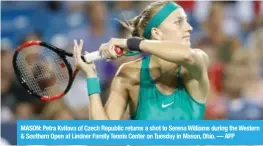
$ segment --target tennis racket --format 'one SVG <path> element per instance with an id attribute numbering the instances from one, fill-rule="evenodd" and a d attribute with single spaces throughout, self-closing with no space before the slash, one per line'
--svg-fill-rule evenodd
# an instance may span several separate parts
<path id="1" fill-rule="evenodd" d="M 68 62 L 67 57 L 73 57 L 73 54 L 52 45 L 45 42 L 39 41 L 29 41 L 19 46 L 16 50 L 13 57 L 13 65 L 14 71 L 18 80 L 23 87 L 28 91 L 28 93 L 42 100 L 47 101 L 59 99 L 63 97 L 70 89 L 78 71 L 77 69 L 73 70 L 70 63 Z M 83 61 L 88 62 L 107 59 L 100 55 L 99 51 L 95 51 L 83 56 L 82 57 Z M 117 55 L 123 55 L 123 50 L 115 46 L 115 51 Z"/>

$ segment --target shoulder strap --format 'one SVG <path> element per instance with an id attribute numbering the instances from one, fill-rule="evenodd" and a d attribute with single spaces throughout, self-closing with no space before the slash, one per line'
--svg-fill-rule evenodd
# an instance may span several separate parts
<path id="1" fill-rule="evenodd" d="M 182 68 L 180 64 L 177 74 L 178 86 L 178 87 L 182 87 L 184 83 L 183 82 Z"/>
<path id="2" fill-rule="evenodd" d="M 182 68 L 180 64 L 178 71 L 178 76 L 181 76 L 181 69 L 182 71 L 181 67 Z"/>
<path id="3" fill-rule="evenodd" d="M 142 62 L 140 76 L 140 82 L 143 83 L 149 83 L 150 80 L 151 82 L 151 80 L 149 72 L 150 57 L 150 56 L 146 56 L 146 57 L 142 59 Z"/>

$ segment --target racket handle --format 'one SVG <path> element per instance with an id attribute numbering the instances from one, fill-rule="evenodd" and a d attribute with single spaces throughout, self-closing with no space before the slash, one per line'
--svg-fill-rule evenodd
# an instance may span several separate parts
<path id="1" fill-rule="evenodd" d="M 81 57 L 85 60 L 84 61 L 88 62 L 92 62 L 100 60 L 102 60 L 106 59 L 105 57 L 100 55 L 99 51 L 94 51 L 96 52 L 92 52 L 87 54 Z M 123 50 L 116 46 L 115 45 L 114 51 L 115 49 L 115 53 L 119 56 L 123 55 Z"/>

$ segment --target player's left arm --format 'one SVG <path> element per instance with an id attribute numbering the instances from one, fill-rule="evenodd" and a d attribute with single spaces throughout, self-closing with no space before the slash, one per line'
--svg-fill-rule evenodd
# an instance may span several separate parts
<path id="1" fill-rule="evenodd" d="M 174 62 L 174 63 L 182 65 L 189 73 L 190 74 L 190 78 L 193 79 L 197 81 L 199 85 L 198 86 L 200 90 L 204 95 L 201 97 L 207 97 L 209 89 L 209 83 L 208 74 L 207 70 L 209 65 L 209 58 L 207 54 L 203 51 L 199 49 L 193 49 L 185 45 L 180 44 L 169 41 L 147 40 L 145 40 L 141 42 L 140 46 L 140 50 L 156 56 L 170 62 Z"/>
<path id="2" fill-rule="evenodd" d="M 183 66 L 189 72 L 189 76 L 191 80 L 197 82 L 197 90 L 201 93 L 200 97 L 207 97 L 208 92 L 209 88 L 209 83 L 208 79 L 207 70 L 209 62 L 209 59 L 206 53 L 201 50 L 197 49 L 192 49 L 188 44 L 184 44 L 172 41 L 158 40 L 139 40 L 135 38 L 127 39 L 120 39 L 112 38 L 108 43 L 107 47 L 99 51 L 105 56 L 108 58 L 117 58 L 113 50 L 114 46 L 118 46 L 120 48 L 124 49 L 124 51 L 133 50 L 139 50 L 156 56 L 164 60 L 178 64 Z"/>
<path id="3" fill-rule="evenodd" d="M 185 67 L 191 74 L 191 76 L 197 80 L 200 80 L 204 74 L 207 74 L 207 70 L 209 63 L 209 59 L 207 54 L 203 51 L 199 49 L 193 49 L 186 45 L 181 45 L 183 44 L 176 43 L 169 41 L 146 40 L 145 40 L 141 42 L 140 46 L 140 50 L 156 56 L 165 60 L 179 64 Z"/>
<path id="4" fill-rule="evenodd" d="M 188 45 L 172 41 L 158 40 L 142 40 L 139 44 L 139 50 L 156 56 L 170 62 L 173 62 L 181 65 L 188 70 L 193 78 L 199 81 L 203 79 L 203 75 L 207 75 L 207 69 L 209 61 L 208 57 L 204 51 L 197 49 L 193 49 Z M 120 39 L 112 38 L 108 43 L 108 47 L 102 50 L 100 50 L 104 56 L 107 56 L 107 58 L 116 58 L 116 56 L 112 48 L 114 48 L 113 46 L 115 45 L 126 50 L 127 50 L 128 46 L 128 40 L 126 39 Z M 133 47 L 135 46 L 131 46 L 129 47 Z"/>

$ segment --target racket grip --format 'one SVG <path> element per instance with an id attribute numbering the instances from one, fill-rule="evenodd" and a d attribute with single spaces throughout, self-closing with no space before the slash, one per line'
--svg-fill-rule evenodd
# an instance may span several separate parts
<path id="1" fill-rule="evenodd" d="M 103 60 L 107 58 L 105 57 L 100 55 L 99 51 L 94 51 L 96 52 L 92 52 L 87 54 L 83 56 L 82 55 L 82 60 L 83 58 L 85 62 L 92 62 L 100 60 Z M 115 45 L 114 51 L 115 49 L 115 53 L 119 56 L 123 55 L 123 50 L 116 46 Z"/>

